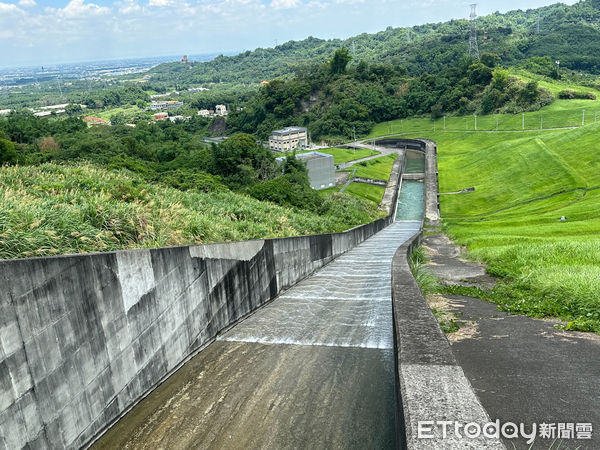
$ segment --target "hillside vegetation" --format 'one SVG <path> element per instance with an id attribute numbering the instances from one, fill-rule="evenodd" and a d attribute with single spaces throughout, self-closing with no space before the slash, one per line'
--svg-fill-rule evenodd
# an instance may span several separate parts
<path id="1" fill-rule="evenodd" d="M 421 131 L 411 136 L 433 138 L 438 145 L 440 192 L 454 192 L 475 186 L 473 193 L 454 195 L 441 195 L 441 209 L 445 230 L 458 244 L 467 246 L 469 255 L 486 263 L 488 272 L 502 279 L 491 293 L 459 290 L 464 293 L 497 302 L 503 310 L 540 317 L 557 316 L 565 320 L 569 329 L 600 332 L 600 159 L 599 123 L 575 129 L 546 131 L 500 132 Z"/>
<path id="2" fill-rule="evenodd" d="M 372 34 L 365 33 L 343 40 L 338 39 L 326 40 L 310 37 L 302 41 L 290 41 L 272 48 L 261 48 L 234 56 L 220 56 L 209 62 L 194 63 L 191 69 L 186 65 L 178 63 L 163 64 L 151 70 L 153 82 L 166 81 L 187 84 L 216 82 L 253 83 L 287 76 L 308 65 L 325 62 L 335 50 L 344 47 L 353 50 L 354 60 L 370 63 L 386 63 L 404 66 L 412 77 L 427 73 L 434 74 L 457 63 L 467 51 L 469 20 L 452 20 L 447 22 L 422 25 L 406 28 L 391 28 Z M 596 0 L 585 0 L 572 5 L 557 4 L 536 9 L 511 11 L 505 14 L 496 13 L 477 19 L 480 51 L 496 53 L 501 56 L 504 64 L 513 66 L 523 64 L 533 66 L 523 61 L 533 57 L 550 56 L 552 62 L 558 59 L 563 67 L 576 71 L 600 72 L 600 2 Z M 465 19 L 469 12 L 465 4 L 464 13 Z M 538 17 L 540 25 L 539 34 L 537 30 Z"/>
<path id="3" fill-rule="evenodd" d="M 147 182 L 139 176 L 125 170 L 109 170 L 85 163 L 65 165 L 48 163 L 36 166 L 0 168 L 0 258 L 15 258 L 150 247 L 155 247 L 324 233 L 342 231 L 382 216 L 374 204 L 344 194 L 334 193 L 321 197 L 319 211 L 280 206 L 231 191 L 211 192 L 186 191 Z"/>

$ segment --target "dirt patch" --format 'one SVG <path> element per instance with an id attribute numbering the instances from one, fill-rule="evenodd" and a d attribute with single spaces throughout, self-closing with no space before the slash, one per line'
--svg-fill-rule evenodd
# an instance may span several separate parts
<path id="1" fill-rule="evenodd" d="M 496 283 L 495 278 L 487 274 L 484 265 L 480 263 L 467 260 L 461 256 L 462 252 L 461 248 L 453 243 L 446 235 L 439 233 L 426 235 L 423 241 L 423 246 L 429 257 L 429 261 L 427 265 L 428 269 L 445 284 L 475 287 L 486 290 L 492 289 Z"/>
<path id="2" fill-rule="evenodd" d="M 463 308 L 463 305 L 446 296 L 438 294 L 430 294 L 426 299 L 436 318 L 446 333 L 447 337 L 451 344 L 462 340 L 476 337 L 478 333 L 477 322 L 469 320 L 462 320 L 457 313 L 457 309 Z M 455 323 L 459 328 L 453 327 L 448 332 L 448 324 Z"/>

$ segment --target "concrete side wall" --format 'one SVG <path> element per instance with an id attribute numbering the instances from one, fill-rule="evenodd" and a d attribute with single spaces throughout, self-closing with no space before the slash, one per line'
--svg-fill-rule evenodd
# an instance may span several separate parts
<path id="1" fill-rule="evenodd" d="M 425 157 L 425 182 L 426 186 L 425 193 L 425 217 L 428 222 L 432 224 L 436 224 L 440 218 L 438 173 L 437 158 L 437 146 L 434 141 L 426 140 L 422 140 L 426 144 Z"/>
<path id="2" fill-rule="evenodd" d="M 422 235 L 421 231 L 397 250 L 392 265 L 392 295 L 398 402 L 398 415 L 403 418 L 404 429 L 399 430 L 399 441 L 410 450 L 438 448 L 453 449 L 505 449 L 500 439 L 482 437 L 466 438 L 464 433 L 455 434 L 454 421 L 463 425 L 473 422 L 481 427 L 490 422 L 490 418 L 477 397 L 462 369 L 455 360 L 449 343 L 422 294 L 410 270 L 408 260 L 413 250 L 419 246 Z M 442 427 L 433 425 L 438 421 L 453 421 L 448 428 L 448 433 L 444 437 Z M 419 436 L 419 423 L 429 428 L 422 428 L 422 436 Z"/>
<path id="3" fill-rule="evenodd" d="M 221 331 L 338 256 L 390 224 L 390 217 L 342 233 L 256 241 L 8 261 L 0 261 L 0 386 L 0 449 L 39 448 L 73 448 L 83 446 L 118 418 L 193 354 L 207 344 Z"/>

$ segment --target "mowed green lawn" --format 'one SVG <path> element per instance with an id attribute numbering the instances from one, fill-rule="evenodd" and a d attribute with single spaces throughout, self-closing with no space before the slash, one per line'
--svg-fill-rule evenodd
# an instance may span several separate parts
<path id="1" fill-rule="evenodd" d="M 412 137 L 428 137 L 438 142 L 440 192 L 451 192 L 475 186 L 475 193 L 441 196 L 441 208 L 445 230 L 457 243 L 468 247 L 470 255 L 486 263 L 489 272 L 504 280 L 485 298 L 499 303 L 502 309 L 534 316 L 556 316 L 565 320 L 569 329 L 600 332 L 600 123 L 572 130 L 516 133 L 507 132 L 487 133 L 443 132 L 415 133 Z M 565 223 L 559 220 L 565 215 Z"/>
<path id="2" fill-rule="evenodd" d="M 334 162 L 336 165 L 352 161 L 370 156 L 381 153 L 375 150 L 363 149 L 332 148 L 331 148 L 326 149 L 318 150 L 319 152 L 332 155 L 334 156 Z"/>
<path id="3" fill-rule="evenodd" d="M 381 153 L 375 150 L 363 149 L 357 149 L 337 148 L 333 147 L 335 148 L 320 149 L 316 151 L 334 156 L 334 164 L 341 164 Z M 303 151 L 301 152 L 297 152 L 296 154 L 308 153 L 310 151 Z M 294 154 L 292 152 L 286 154 Z"/>
<path id="4" fill-rule="evenodd" d="M 345 193 L 371 201 L 377 204 L 379 204 L 381 201 L 385 192 L 385 188 L 383 187 L 361 183 L 351 183 L 345 191 Z"/>
<path id="5" fill-rule="evenodd" d="M 356 167 L 355 176 L 360 177 L 382 180 L 386 181 L 389 179 L 393 164 L 397 157 L 395 153 L 388 155 L 361 162 L 355 164 L 344 170 L 352 173 Z"/>

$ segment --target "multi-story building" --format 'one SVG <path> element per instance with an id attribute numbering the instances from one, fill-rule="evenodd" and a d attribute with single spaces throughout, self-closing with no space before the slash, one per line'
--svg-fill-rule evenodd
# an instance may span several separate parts
<path id="1" fill-rule="evenodd" d="M 153 101 L 150 106 L 151 111 L 152 110 L 169 109 L 174 109 L 183 106 L 183 102 L 177 101 L 167 101 L 157 102 Z"/>
<path id="2" fill-rule="evenodd" d="M 307 129 L 302 127 L 288 127 L 283 129 L 273 131 L 272 135 L 269 139 L 269 146 L 271 150 L 279 152 L 287 152 L 296 149 L 305 149 L 308 143 L 307 134 Z"/>
<path id="3" fill-rule="evenodd" d="M 215 114 L 218 116 L 224 116 L 228 114 L 228 113 L 227 109 L 225 105 L 216 105 L 215 108 Z"/>

